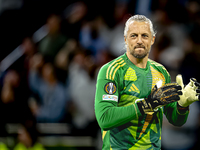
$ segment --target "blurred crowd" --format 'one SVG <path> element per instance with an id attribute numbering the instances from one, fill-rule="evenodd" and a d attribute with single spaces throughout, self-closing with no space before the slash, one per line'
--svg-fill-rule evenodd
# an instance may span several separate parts
<path id="1" fill-rule="evenodd" d="M 180 73 L 183 77 L 184 83 L 187 84 L 192 76 L 200 81 L 200 20 L 200 2 L 197 0 L 112 0 L 109 2 L 104 0 L 100 1 L 77 1 L 73 0 L 68 2 L 67 6 L 61 11 L 51 11 L 43 21 L 48 34 L 39 41 L 35 42 L 32 36 L 34 32 L 28 36 L 24 36 L 20 45 L 23 55 L 19 58 L 0 75 L 0 116 L 1 120 L 0 127 L 0 136 L 3 137 L 7 136 L 6 127 L 6 123 L 21 123 L 26 129 L 33 128 L 38 123 L 67 123 L 71 125 L 71 135 L 86 135 L 96 138 L 99 128 L 94 115 L 94 103 L 96 80 L 98 71 L 101 66 L 125 52 L 123 32 L 125 22 L 131 15 L 138 14 L 143 14 L 151 19 L 157 32 L 155 43 L 151 49 L 150 58 L 164 65 L 171 75 L 172 81 L 175 81 L 175 76 Z M 200 136 L 200 128 L 199 102 L 195 102 L 190 108 L 190 113 L 188 121 L 183 127 L 177 128 L 169 125 L 164 118 L 163 127 L 162 146 L 164 150 L 171 150 L 196 149 Z M 18 136 L 20 143 L 27 143 L 22 141 Z M 32 142 L 36 144 L 36 136 Z M 26 131 L 21 129 L 19 134 Z M 27 1 L 15 1 L 23 3 Z M 5 9 L 0 8 L 2 13 Z M 10 4 L 14 2 L 10 0 Z"/>

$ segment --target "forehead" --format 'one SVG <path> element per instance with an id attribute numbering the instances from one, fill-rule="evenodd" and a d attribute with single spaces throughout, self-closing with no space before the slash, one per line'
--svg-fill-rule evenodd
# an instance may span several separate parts
<path id="1" fill-rule="evenodd" d="M 130 21 L 128 33 L 146 33 L 151 34 L 150 27 L 149 23 L 145 22 L 141 22 L 133 21 L 131 23 Z"/>

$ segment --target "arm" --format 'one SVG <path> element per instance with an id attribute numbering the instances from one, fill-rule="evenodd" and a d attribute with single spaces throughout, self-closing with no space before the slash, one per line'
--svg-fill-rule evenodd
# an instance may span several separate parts
<path id="1" fill-rule="evenodd" d="M 35 54 L 30 60 L 30 65 L 29 63 L 30 67 L 29 65 L 30 69 L 30 72 L 28 77 L 29 81 L 29 85 L 32 91 L 35 91 L 33 92 L 38 93 L 39 89 L 41 86 L 41 82 L 42 82 L 41 78 L 39 74 L 39 68 L 41 68 L 43 64 L 43 56 L 39 54 Z"/>
<path id="2" fill-rule="evenodd" d="M 180 126 L 184 125 L 187 120 L 189 112 L 189 109 L 188 108 L 184 108 L 179 105 L 178 102 L 174 102 L 174 103 L 169 104 L 165 106 L 164 107 L 164 113 L 168 121 L 175 126 Z M 168 79 L 169 82 L 171 82 L 171 79 Z M 178 81 L 177 83 L 180 85 Z M 180 97 L 181 99 L 181 96 Z"/>
<path id="3" fill-rule="evenodd" d="M 187 84 L 185 88 L 183 82 L 181 75 L 177 75 L 176 80 L 176 81 L 180 86 L 181 84 L 183 94 L 184 95 L 180 96 L 180 100 L 174 104 L 165 107 L 165 114 L 170 123 L 171 123 L 174 125 L 180 126 L 184 124 L 186 122 L 189 112 L 189 105 L 194 102 L 199 100 L 199 95 L 200 91 L 198 90 L 199 84 L 196 80 L 191 80 L 188 85 Z"/>
<path id="4" fill-rule="evenodd" d="M 96 117 L 100 127 L 104 130 L 108 130 L 113 128 L 124 124 L 132 120 L 141 116 L 141 114 L 137 106 L 137 104 L 133 104 L 129 106 L 123 107 L 117 107 L 118 102 L 119 94 L 118 88 L 116 92 L 116 93 L 111 95 L 106 93 L 104 89 L 106 83 L 111 82 L 108 80 L 100 79 L 98 80 L 97 81 L 96 89 L 95 102 L 95 111 Z M 110 100 L 105 100 L 107 99 L 103 97 L 103 95 L 107 95 L 110 96 Z"/>
<path id="5" fill-rule="evenodd" d="M 188 108 L 184 108 L 179 105 L 178 102 L 174 102 L 174 103 L 169 104 L 165 106 L 164 107 L 164 113 L 169 122 L 175 126 L 182 126 L 187 121 L 188 113 L 189 115 L 189 110 Z"/>

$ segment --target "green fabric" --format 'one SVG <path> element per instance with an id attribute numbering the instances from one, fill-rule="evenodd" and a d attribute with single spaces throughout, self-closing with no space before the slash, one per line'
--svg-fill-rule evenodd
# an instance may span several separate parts
<path id="1" fill-rule="evenodd" d="M 36 143 L 32 146 L 34 147 L 27 148 L 24 144 L 20 143 L 18 143 L 14 148 L 13 150 L 45 150 L 45 149 L 40 143 Z"/>
<path id="2" fill-rule="evenodd" d="M 9 148 L 7 148 L 6 144 L 5 144 L 1 142 L 0 143 L 0 150 L 9 150 Z"/>
<path id="3" fill-rule="evenodd" d="M 176 106 L 176 102 L 174 103 L 158 109 L 158 111 L 152 115 L 142 115 L 139 110 L 135 101 L 138 99 L 146 97 L 150 94 L 151 90 L 159 80 L 162 80 L 163 85 L 171 82 L 170 76 L 167 71 L 162 65 L 151 60 L 148 60 L 146 68 L 144 69 L 139 68 L 132 63 L 125 54 L 124 54 L 101 67 L 98 75 L 96 87 L 95 106 L 95 112 L 97 120 L 102 131 L 103 146 L 102 150 L 114 149 L 112 150 L 133 149 L 161 149 L 161 131 L 162 125 L 163 113 L 165 113 L 170 122 L 175 125 L 180 125 L 184 124 L 187 118 L 188 111 L 184 114 L 179 113 Z"/>

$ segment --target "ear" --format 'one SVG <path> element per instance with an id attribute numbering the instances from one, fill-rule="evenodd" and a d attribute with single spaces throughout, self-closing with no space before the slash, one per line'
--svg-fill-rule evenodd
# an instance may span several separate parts
<path id="1" fill-rule="evenodd" d="M 124 40 L 127 45 L 126 40 L 126 36 L 124 36 Z"/>
<path id="2" fill-rule="evenodd" d="M 155 41 L 155 36 L 153 36 L 151 41 L 151 45 L 153 45 Z"/>

